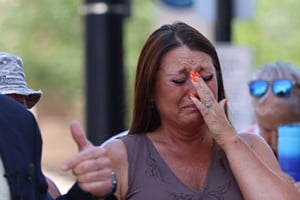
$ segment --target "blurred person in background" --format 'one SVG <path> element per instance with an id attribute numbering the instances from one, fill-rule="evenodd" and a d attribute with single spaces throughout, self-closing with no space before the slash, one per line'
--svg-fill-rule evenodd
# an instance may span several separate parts
<path id="1" fill-rule="evenodd" d="M 45 179 L 42 174 L 40 164 L 41 150 L 38 149 L 41 147 L 41 138 L 37 131 L 38 131 L 37 126 L 35 123 L 34 117 L 31 112 L 27 111 L 23 105 L 8 97 L 1 94 L 0 97 L 0 138 L 1 136 L 0 145 L 0 189 L 0 193 L 1 199 L 34 199 L 38 198 L 43 199 L 47 197 L 47 193 L 46 192 L 48 187 Z M 54 197 L 53 192 L 48 190 L 52 197 Z M 51 184 L 47 183 L 50 185 L 54 183 L 51 180 Z"/>
<path id="2" fill-rule="evenodd" d="M 0 52 L 0 93 L 11 97 L 27 107 L 29 109 L 33 108 L 37 104 L 40 99 L 42 95 L 42 91 L 40 90 L 35 91 L 27 87 L 25 75 L 23 67 L 23 60 L 18 56 L 11 53 L 4 52 Z"/>
<path id="3" fill-rule="evenodd" d="M 261 135 L 265 139 L 272 149 L 277 158 L 278 152 L 278 127 L 283 124 L 287 124 L 295 122 L 300 122 L 300 72 L 298 68 L 290 63 L 278 61 L 279 62 L 269 63 L 264 65 L 257 71 L 248 85 L 250 94 L 252 97 L 252 101 L 255 119 L 256 123 L 247 129 L 246 131 Z M 300 183 L 295 183 L 300 192 Z"/>
<path id="4" fill-rule="evenodd" d="M 25 106 L 26 108 L 31 109 L 37 104 L 40 99 L 42 94 L 41 90 L 36 91 L 29 88 L 27 86 L 25 75 L 23 67 L 23 60 L 18 56 L 14 54 L 6 52 L 0 52 L 0 93 L 8 96 L 14 99 Z M 60 191 L 52 180 L 47 176 L 47 181 L 49 186 L 48 190 L 52 197 L 56 197 L 60 195 Z"/>
<path id="5" fill-rule="evenodd" d="M 103 196 L 111 190 L 112 183 L 111 170 L 109 163 L 102 168 L 105 172 L 102 174 L 108 174 L 105 179 L 98 180 L 96 174 L 91 178 L 86 178 L 87 174 L 93 173 L 93 167 L 97 167 L 97 160 L 103 155 L 106 160 L 105 153 L 100 149 L 95 147 L 86 139 L 82 133 L 74 131 L 72 133 L 73 139 L 77 144 L 80 152 L 72 158 L 73 165 L 64 164 L 63 170 L 72 169 L 74 173 L 80 169 L 80 173 L 74 174 L 78 181 L 67 194 L 61 196 L 60 192 L 52 180 L 44 176 L 41 167 L 41 162 L 42 140 L 38 125 L 33 114 L 26 110 L 34 107 L 41 97 L 42 92 L 29 89 L 25 80 L 25 76 L 23 68 L 23 62 L 21 58 L 13 54 L 4 52 L 0 52 L 0 95 L 0 133 L 0 191 L 0 195 L 2 200 L 11 199 L 39 200 L 46 199 L 93 199 L 98 195 Z M 95 155 L 98 155 L 97 159 L 85 156 L 87 151 Z M 97 192 L 93 194 L 93 188 L 100 184 L 102 191 L 97 188 Z M 86 166 L 86 162 L 94 164 L 90 166 Z M 5 99 L 4 95 L 8 96 Z"/>

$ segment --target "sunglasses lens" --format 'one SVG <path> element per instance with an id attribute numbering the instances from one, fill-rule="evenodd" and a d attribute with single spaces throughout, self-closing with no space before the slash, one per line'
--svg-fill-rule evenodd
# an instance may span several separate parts
<path id="1" fill-rule="evenodd" d="M 254 80 L 256 81 L 251 81 L 249 84 L 249 91 L 252 96 L 256 97 L 260 97 L 264 95 L 267 91 L 268 87 L 268 83 L 266 81 L 262 80 Z"/>
<path id="2" fill-rule="evenodd" d="M 291 80 L 277 80 L 273 82 L 272 87 L 273 93 L 277 96 L 284 97 L 289 95 L 293 86 L 293 84 Z"/>

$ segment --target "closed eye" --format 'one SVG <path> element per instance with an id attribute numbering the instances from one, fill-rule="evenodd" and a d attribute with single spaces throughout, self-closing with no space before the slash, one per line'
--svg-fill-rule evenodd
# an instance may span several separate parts
<path id="1" fill-rule="evenodd" d="M 209 75 L 211 76 L 206 77 L 202 77 L 205 82 L 207 82 L 211 80 L 212 80 L 214 74 Z"/>
<path id="2" fill-rule="evenodd" d="M 178 84 L 184 84 L 186 80 L 186 78 L 184 78 L 180 79 L 172 80 L 173 83 Z M 215 74 L 212 74 L 206 77 L 203 76 L 202 79 L 206 82 L 211 81 L 209 80 L 213 80 L 212 79 L 214 75 Z"/>
<path id="3" fill-rule="evenodd" d="M 173 83 L 178 84 L 184 84 L 186 80 L 186 78 L 182 79 L 180 79 L 172 80 Z"/>

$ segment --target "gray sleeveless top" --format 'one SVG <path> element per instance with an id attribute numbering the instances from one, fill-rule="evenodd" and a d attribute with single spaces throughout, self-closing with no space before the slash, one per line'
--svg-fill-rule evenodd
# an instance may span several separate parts
<path id="1" fill-rule="evenodd" d="M 144 134 L 137 135 L 128 135 L 120 138 L 126 146 L 128 159 L 128 191 L 126 199 L 129 200 L 239 200 L 243 198 L 235 180 L 224 152 L 216 143 L 214 144 L 213 155 L 208 171 L 203 190 L 199 191 L 190 188 L 179 180 L 169 168 L 156 149 L 148 137 Z"/>

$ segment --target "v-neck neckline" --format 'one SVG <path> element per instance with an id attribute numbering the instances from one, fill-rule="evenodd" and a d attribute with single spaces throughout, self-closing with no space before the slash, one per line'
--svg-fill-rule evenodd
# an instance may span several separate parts
<path id="1" fill-rule="evenodd" d="M 147 142 L 154 150 L 153 152 L 154 152 L 159 160 L 157 161 L 160 163 L 166 168 L 170 176 L 172 176 L 175 180 L 186 188 L 194 193 L 202 194 L 205 189 L 206 188 L 209 181 L 210 175 L 211 173 L 216 152 L 216 145 L 214 140 L 213 139 L 212 151 L 212 155 L 210 159 L 209 165 L 207 170 L 207 174 L 205 178 L 203 186 L 200 190 L 196 190 L 190 187 L 180 180 L 176 175 L 171 169 L 162 156 L 151 140 L 147 135 L 145 135 Z"/>

